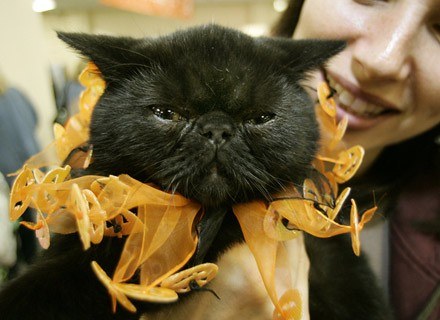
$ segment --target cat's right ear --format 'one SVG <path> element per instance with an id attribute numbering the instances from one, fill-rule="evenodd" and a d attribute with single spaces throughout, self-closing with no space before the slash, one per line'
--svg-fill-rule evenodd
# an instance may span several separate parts
<path id="1" fill-rule="evenodd" d="M 136 39 L 128 37 L 117 37 L 105 35 L 94 35 L 83 33 L 78 33 L 56 32 L 59 38 L 82 55 L 96 64 L 106 80 L 117 79 L 124 75 L 127 70 L 127 66 L 131 64 L 144 63 L 149 60 L 142 53 L 137 51 L 137 47 L 139 43 Z"/>
<path id="2" fill-rule="evenodd" d="M 282 53 L 280 63 L 283 64 L 294 72 L 294 74 L 300 75 L 312 70 L 317 69 L 327 62 L 329 58 L 330 58 L 342 51 L 346 46 L 346 41 L 340 40 L 305 39 L 301 40 L 296 40 L 285 38 L 260 38 L 263 42 L 279 52 Z"/>

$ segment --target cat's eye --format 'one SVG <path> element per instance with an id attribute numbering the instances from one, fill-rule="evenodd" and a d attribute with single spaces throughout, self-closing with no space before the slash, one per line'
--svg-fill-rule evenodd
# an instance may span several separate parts
<path id="1" fill-rule="evenodd" d="M 260 125 L 268 122 L 274 118 L 275 116 L 275 114 L 271 113 L 264 113 L 266 114 L 262 114 L 254 118 L 247 120 L 247 123 L 253 125 Z"/>
<path id="2" fill-rule="evenodd" d="M 181 116 L 181 115 L 170 108 L 166 106 L 160 106 L 156 105 L 151 107 L 151 109 L 154 115 L 159 118 L 165 120 L 176 122 L 178 121 L 185 120 L 185 118 Z"/>

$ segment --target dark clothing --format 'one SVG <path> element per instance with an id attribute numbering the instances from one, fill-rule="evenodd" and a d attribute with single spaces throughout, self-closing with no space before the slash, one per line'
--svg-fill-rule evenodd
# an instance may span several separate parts
<path id="1" fill-rule="evenodd" d="M 40 150 L 35 137 L 35 130 L 37 122 L 37 116 L 33 107 L 26 97 L 16 89 L 10 88 L 2 95 L 0 95 L 0 135 L 1 139 L 0 148 L 0 170 L 5 176 L 10 186 L 15 178 L 7 175 L 18 170 L 29 157 L 37 153 Z"/>
<path id="2" fill-rule="evenodd" d="M 440 175 L 433 171 L 424 173 L 409 181 L 406 188 L 404 188 L 398 199 L 395 212 L 391 217 L 390 227 L 391 245 L 390 249 L 391 253 L 390 277 L 391 301 L 395 309 L 396 319 L 403 320 L 415 320 L 425 310 L 429 309 L 430 316 L 423 319 L 436 320 L 440 319 L 440 306 L 438 292 L 440 281 L 440 240 L 439 236 L 440 214 Z M 427 308 L 429 300 L 434 303 Z"/>

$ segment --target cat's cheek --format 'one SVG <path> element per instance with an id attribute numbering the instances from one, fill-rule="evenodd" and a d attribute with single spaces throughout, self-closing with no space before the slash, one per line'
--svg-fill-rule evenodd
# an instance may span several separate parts
<path id="1" fill-rule="evenodd" d="M 157 136 L 163 139 L 164 138 L 168 140 L 177 140 L 181 136 L 182 126 L 182 125 L 174 123 L 169 123 L 153 122 L 148 128 L 149 133 L 145 136 Z"/>

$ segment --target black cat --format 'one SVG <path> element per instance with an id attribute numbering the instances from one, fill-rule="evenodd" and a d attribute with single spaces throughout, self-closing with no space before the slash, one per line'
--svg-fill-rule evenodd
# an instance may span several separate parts
<path id="1" fill-rule="evenodd" d="M 89 144 L 93 145 L 93 162 L 87 170 L 76 174 L 116 175 L 125 173 L 143 182 L 152 182 L 164 189 L 178 192 L 201 203 L 206 213 L 200 224 L 199 246 L 190 264 L 206 261 L 215 261 L 224 250 L 243 238 L 231 209 L 232 204 L 258 198 L 267 199 L 275 192 L 290 184 L 300 185 L 311 172 L 311 162 L 317 150 L 319 134 L 312 101 L 300 85 L 307 71 L 317 68 L 345 46 L 341 41 L 294 41 L 286 39 L 254 38 L 237 31 L 209 24 L 155 39 L 139 39 L 79 34 L 59 33 L 59 37 L 97 65 L 108 85 L 92 115 Z M 139 314 L 132 314 L 119 307 L 116 315 L 111 312 L 109 294 L 90 269 L 90 261 L 95 260 L 107 271 L 115 268 L 124 239 L 110 238 L 84 252 L 77 235 L 57 236 L 51 246 L 25 274 L 7 284 L 0 293 L 0 319 L 137 319 L 142 312 L 154 312 L 169 305 L 137 303 Z M 362 258 L 355 257 L 344 237 L 321 240 L 307 237 L 307 247 L 311 262 L 310 285 L 310 306 L 312 319 L 386 319 L 386 310 L 371 273 Z M 181 300 L 183 304 L 188 299 L 198 299 L 194 292 Z M 177 315 L 170 315 L 169 319 L 178 319 Z"/>

